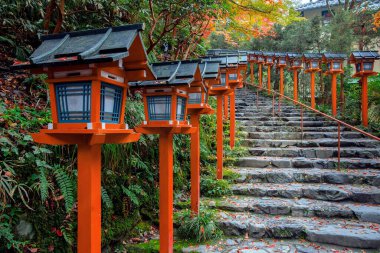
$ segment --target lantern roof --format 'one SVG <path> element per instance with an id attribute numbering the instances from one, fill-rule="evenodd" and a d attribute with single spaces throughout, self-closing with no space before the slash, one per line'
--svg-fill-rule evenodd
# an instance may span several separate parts
<path id="1" fill-rule="evenodd" d="M 345 60 L 346 58 L 346 54 L 342 53 L 323 53 L 323 56 L 322 54 L 323 61 L 334 60 Z"/>
<path id="2" fill-rule="evenodd" d="M 205 61 L 201 63 L 200 62 L 199 66 L 202 76 L 203 79 L 214 79 L 218 78 L 219 72 L 219 66 L 220 62 L 218 61 Z"/>
<path id="3" fill-rule="evenodd" d="M 375 60 L 380 59 L 380 56 L 378 52 L 376 51 L 355 51 L 351 53 L 350 59 L 350 63 L 353 63 L 358 60 L 366 59 Z"/>
<path id="4" fill-rule="evenodd" d="M 293 60 L 301 59 L 302 58 L 302 54 L 298 53 L 286 53 L 287 58 Z"/>
<path id="5" fill-rule="evenodd" d="M 130 83 L 130 87 L 143 87 L 147 86 L 151 87 L 162 86 L 181 86 L 185 85 L 190 86 L 191 82 L 197 81 L 201 82 L 202 80 L 201 73 L 199 68 L 199 64 L 200 60 L 188 60 L 184 61 L 176 61 L 156 63 L 151 64 L 152 69 L 156 76 L 156 80 L 143 81 L 135 82 Z"/>
<path id="6" fill-rule="evenodd" d="M 322 54 L 316 53 L 304 53 L 303 56 L 304 59 L 309 60 L 321 60 L 322 58 Z"/>
<path id="7" fill-rule="evenodd" d="M 202 60 L 205 61 L 218 61 L 220 62 L 220 66 L 221 68 L 236 67 L 239 63 L 239 55 L 226 55 L 222 56 L 208 56 L 202 57 Z"/>
<path id="8" fill-rule="evenodd" d="M 64 66 L 80 64 L 111 62 L 119 60 L 130 56 L 135 61 L 146 61 L 147 57 L 140 36 L 140 32 L 144 30 L 144 24 L 134 24 L 123 26 L 72 32 L 48 35 L 42 36 L 42 43 L 32 54 L 29 58 L 29 62 L 14 65 L 15 68 L 30 68 L 54 66 Z M 133 45 L 137 45 L 132 50 L 131 49 Z"/>
<path id="9" fill-rule="evenodd" d="M 275 55 L 275 53 L 271 52 L 263 52 L 262 55 L 266 57 L 274 57 Z"/>
<path id="10" fill-rule="evenodd" d="M 287 56 L 287 53 L 276 52 L 275 54 L 274 52 L 275 57 L 278 58 L 282 58 Z"/>

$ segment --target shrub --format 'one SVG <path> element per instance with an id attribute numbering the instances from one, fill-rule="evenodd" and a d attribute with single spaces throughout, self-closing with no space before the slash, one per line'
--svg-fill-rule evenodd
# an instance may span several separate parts
<path id="1" fill-rule="evenodd" d="M 217 180 L 213 178 L 207 177 L 203 177 L 205 178 L 201 178 L 201 193 L 203 196 L 210 197 L 220 197 L 226 195 L 230 195 L 231 193 L 230 187 L 228 181 L 227 181 L 223 179 L 221 180 Z"/>
<path id="2" fill-rule="evenodd" d="M 209 240 L 218 238 L 222 235 L 222 231 L 218 227 L 214 219 L 215 219 L 214 213 L 208 210 L 201 209 L 198 215 L 194 215 L 191 211 L 187 209 L 187 210 L 178 214 L 177 218 L 179 223 L 179 227 L 177 231 L 178 235 L 181 239 L 189 239 L 196 240 L 196 242 L 203 242 Z"/>

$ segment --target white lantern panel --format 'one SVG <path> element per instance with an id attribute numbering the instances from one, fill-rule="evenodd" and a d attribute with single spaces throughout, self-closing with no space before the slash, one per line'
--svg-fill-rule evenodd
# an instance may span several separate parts
<path id="1" fill-rule="evenodd" d="M 201 101 L 202 99 L 202 93 L 189 93 L 189 98 L 188 103 L 191 104 L 199 104 L 203 101 Z"/>
<path id="2" fill-rule="evenodd" d="M 373 69 L 373 63 L 371 62 L 364 62 L 363 65 L 364 71 L 372 71 Z"/>
<path id="3" fill-rule="evenodd" d="M 172 96 L 168 95 L 165 95 L 161 96 L 149 96 L 147 97 L 149 120 L 154 121 L 170 120 L 171 118 L 171 112 Z"/>

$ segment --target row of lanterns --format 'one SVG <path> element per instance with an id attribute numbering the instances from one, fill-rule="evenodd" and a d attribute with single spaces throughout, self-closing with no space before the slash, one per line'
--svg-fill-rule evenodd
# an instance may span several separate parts
<path id="1" fill-rule="evenodd" d="M 254 51 L 247 52 L 248 57 L 248 61 L 251 65 L 250 73 L 252 85 L 254 82 L 254 64 L 258 64 L 258 86 L 262 88 L 262 66 L 267 66 L 268 70 L 267 85 L 268 92 L 271 92 L 270 68 L 275 64 L 280 73 L 280 94 L 284 96 L 284 70 L 286 67 L 293 72 L 294 83 L 293 88 L 293 99 L 298 102 L 298 71 L 304 68 L 305 73 L 310 73 L 311 81 L 310 86 L 311 106 L 314 110 L 316 106 L 315 99 L 315 73 L 322 71 L 322 63 L 326 64 L 327 68 L 324 74 L 332 76 L 331 86 L 332 106 L 332 113 L 335 118 L 337 114 L 337 75 L 344 73 L 343 64 L 346 58 L 346 54 L 332 53 L 323 53 L 325 54 L 309 53 L 302 54 L 294 53 L 277 53 Z M 355 65 L 355 74 L 352 76 L 361 78 L 360 83 L 362 87 L 362 124 L 368 127 L 368 88 L 367 81 L 368 77 L 377 74 L 374 70 L 374 61 L 380 59 L 380 56 L 377 51 L 353 51 L 350 56 L 348 63 Z"/>
<path id="2" fill-rule="evenodd" d="M 230 146 L 234 147 L 235 117 L 235 88 L 242 88 L 247 66 L 247 53 L 236 51 L 231 52 L 224 50 L 222 55 L 211 51 L 208 55 L 198 60 L 178 61 L 149 64 L 140 34 L 145 29 L 143 24 L 125 26 L 42 36 L 42 43 L 31 55 L 28 62 L 18 62 L 14 64 L 13 69 L 31 69 L 32 73 L 39 74 L 43 73 L 48 75 L 49 94 L 52 114 L 52 121 L 47 128 L 31 135 L 35 142 L 52 145 L 78 144 L 78 253 L 101 253 L 101 145 L 108 143 L 120 144 L 139 141 L 140 134 L 159 134 L 160 241 L 160 252 L 173 252 L 173 134 L 191 134 L 191 208 L 196 214 L 199 210 L 200 158 L 199 121 L 200 115 L 214 113 L 208 102 L 209 96 L 217 96 L 217 179 L 223 178 L 223 107 L 225 119 L 228 114 L 228 98 L 230 102 Z M 128 88 L 135 90 L 142 90 L 145 114 L 145 121 L 134 129 L 129 129 L 124 118 Z"/>

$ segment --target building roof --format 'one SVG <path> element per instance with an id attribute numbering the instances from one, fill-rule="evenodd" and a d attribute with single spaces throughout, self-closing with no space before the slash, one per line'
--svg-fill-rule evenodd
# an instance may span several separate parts
<path id="1" fill-rule="evenodd" d="M 28 62 L 15 65 L 15 68 L 30 68 L 52 66 L 61 66 L 96 63 L 117 61 L 117 60 L 128 57 L 131 54 L 130 49 L 136 38 L 141 39 L 139 34 L 144 28 L 144 24 L 129 25 L 99 29 L 48 35 L 42 36 L 42 43 L 31 55 Z M 140 47 L 143 47 L 142 42 Z"/>
<path id="2" fill-rule="evenodd" d="M 193 81 L 201 81 L 201 75 L 199 67 L 200 60 L 187 60 L 185 61 L 176 61 L 156 63 L 152 63 L 152 69 L 155 74 L 157 78 L 156 80 L 143 81 L 130 83 L 130 87 L 143 87 L 150 86 L 148 87 L 166 86 L 170 86 L 185 85 L 189 86 Z"/>
<path id="3" fill-rule="evenodd" d="M 296 10 L 298 11 L 302 11 L 314 9 L 323 8 L 327 8 L 326 1 L 327 0 L 313 0 L 308 3 L 303 4 L 297 7 Z M 364 1 L 359 0 L 356 2 L 363 2 L 360 7 L 362 8 L 371 9 L 375 10 L 380 9 L 380 0 L 362 0 Z M 339 0 L 329 0 L 330 7 L 331 6 L 335 6 L 339 5 Z M 343 3 L 344 5 L 344 1 L 340 1 Z"/>
<path id="4" fill-rule="evenodd" d="M 199 64 L 199 65 L 203 80 L 204 79 L 214 79 L 218 78 L 219 72 L 219 62 L 217 61 L 205 61 Z"/>
<path id="5" fill-rule="evenodd" d="M 380 56 L 378 52 L 376 51 L 355 51 L 350 55 L 355 59 L 380 59 Z"/>

